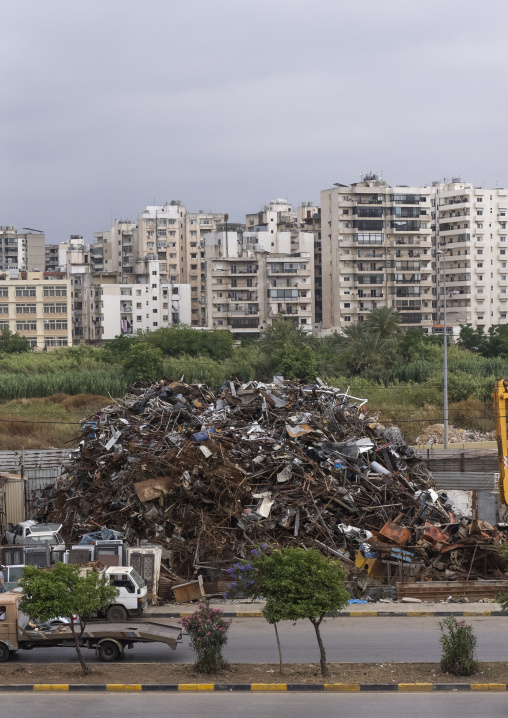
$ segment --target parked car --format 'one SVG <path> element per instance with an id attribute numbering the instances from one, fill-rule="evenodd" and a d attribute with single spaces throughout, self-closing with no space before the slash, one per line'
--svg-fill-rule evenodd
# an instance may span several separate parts
<path id="1" fill-rule="evenodd" d="M 9 525 L 9 529 L 4 533 L 7 544 L 35 545 L 40 545 L 44 546 L 46 543 L 51 546 L 60 546 L 65 549 L 64 541 L 59 532 L 62 528 L 62 524 L 40 524 L 32 520 L 28 520 L 19 523 L 17 526 Z"/>

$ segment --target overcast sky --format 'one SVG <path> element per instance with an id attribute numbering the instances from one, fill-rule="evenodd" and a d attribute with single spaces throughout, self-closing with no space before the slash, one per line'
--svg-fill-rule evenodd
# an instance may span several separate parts
<path id="1" fill-rule="evenodd" d="M 508 2 L 502 0 L 250 0 L 2 0 L 0 26 L 0 224 L 44 229 L 47 242 L 62 242 L 74 233 L 93 240 L 93 232 L 110 228 L 112 218 L 136 218 L 146 205 L 181 198 L 190 211 L 228 212 L 231 220 L 240 221 L 272 198 L 285 197 L 295 205 L 304 199 L 319 202 L 319 192 L 336 182 L 353 183 L 367 170 L 380 173 L 390 184 L 422 184 L 454 175 L 481 185 L 508 186 L 507 139 Z"/>

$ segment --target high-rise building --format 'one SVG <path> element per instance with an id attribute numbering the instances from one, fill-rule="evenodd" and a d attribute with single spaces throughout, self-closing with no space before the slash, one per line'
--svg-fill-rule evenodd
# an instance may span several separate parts
<path id="1" fill-rule="evenodd" d="M 455 177 L 449 184 L 434 184 L 437 240 L 435 245 L 440 251 L 434 259 L 433 270 L 437 291 L 436 315 L 433 329 L 435 333 L 443 332 L 443 263 L 446 269 L 447 317 L 447 332 L 457 335 L 461 324 L 470 323 L 474 326 L 486 329 L 493 324 L 508 323 L 508 190 L 480 188 Z"/>
<path id="2" fill-rule="evenodd" d="M 26 228 L 21 233 L 13 226 L 0 226 L 0 271 L 12 270 L 19 271 L 38 271 L 43 272 L 45 267 L 45 236 L 43 231 Z"/>
<path id="3" fill-rule="evenodd" d="M 391 307 L 400 313 L 402 329 L 424 326 L 430 332 L 433 322 L 433 304 L 435 288 L 432 279 L 432 255 L 434 240 L 432 199 L 435 193 L 434 188 L 391 186 L 373 174 L 349 186 L 337 184 L 321 193 L 322 303 L 322 329 L 324 333 L 341 330 L 350 323 L 360 321 L 373 309 L 383 306 Z"/>
<path id="4" fill-rule="evenodd" d="M 204 234 L 214 231 L 218 223 L 223 222 L 225 215 L 200 211 L 196 213 L 187 212 L 185 205 L 179 200 L 173 200 L 157 206 L 147 206 L 138 219 L 137 245 L 135 249 L 135 256 L 155 258 L 160 262 L 161 277 L 169 283 L 180 284 L 191 284 L 191 326 L 207 326 L 206 305 L 206 274 L 204 264 Z"/>
<path id="5" fill-rule="evenodd" d="M 298 231 L 296 213 L 285 202 L 276 200 L 265 208 L 262 213 L 247 216 L 247 228 L 240 225 L 218 225 L 218 231 L 205 236 L 205 250 L 207 277 L 207 312 L 210 327 L 214 329 L 228 329 L 237 337 L 258 337 L 271 323 L 275 317 L 281 316 L 296 323 L 306 333 L 312 332 L 314 321 L 313 287 L 314 283 L 314 233 Z"/>

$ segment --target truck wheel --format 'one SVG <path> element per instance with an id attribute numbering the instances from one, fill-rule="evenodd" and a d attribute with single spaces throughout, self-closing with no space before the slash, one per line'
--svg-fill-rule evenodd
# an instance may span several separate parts
<path id="1" fill-rule="evenodd" d="M 10 655 L 10 651 L 7 645 L 3 643 L 0 643 L 0 662 L 5 662 L 9 660 Z"/>
<path id="2" fill-rule="evenodd" d="M 118 605 L 114 605 L 109 607 L 106 613 L 106 617 L 108 621 L 115 622 L 123 622 L 127 620 L 128 616 L 127 610 L 122 606 Z"/>
<path id="3" fill-rule="evenodd" d="M 106 662 L 111 662 L 115 661 L 119 659 L 121 655 L 120 649 L 116 643 L 112 641 L 105 640 L 99 645 L 98 650 L 98 655 L 100 660 Z"/>

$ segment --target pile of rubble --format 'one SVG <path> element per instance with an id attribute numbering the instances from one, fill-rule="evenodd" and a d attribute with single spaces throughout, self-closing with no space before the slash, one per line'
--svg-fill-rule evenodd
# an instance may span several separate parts
<path id="1" fill-rule="evenodd" d="M 44 490 L 38 519 L 63 522 L 63 535 L 69 542 L 102 524 L 125 533 L 126 541 L 149 540 L 163 547 L 163 567 L 168 580 L 189 580 L 198 573 L 211 582 L 222 578 L 224 569 L 259 545 L 315 547 L 341 559 L 358 586 L 366 576 L 384 582 L 395 574 L 413 579 L 460 579 L 502 575 L 503 565 L 498 556 L 499 533 L 492 526 L 457 515 L 444 493 L 437 490 L 423 459 L 407 446 L 398 428 L 386 428 L 366 412 L 366 402 L 320 382 L 306 386 L 281 380 L 268 384 L 230 380 L 215 394 L 205 386 L 163 381 L 156 384 L 134 386 L 122 401 L 115 401 L 85 422 L 79 448 L 73 454 L 64 477 L 53 487 Z"/>
<path id="2" fill-rule="evenodd" d="M 463 443 L 496 441 L 496 435 L 494 431 L 490 432 L 483 432 L 473 429 L 464 429 L 453 426 L 449 426 L 448 431 L 448 441 L 451 443 Z M 416 439 L 415 444 L 421 446 L 437 444 L 444 444 L 444 424 L 437 423 L 427 427 Z"/>

